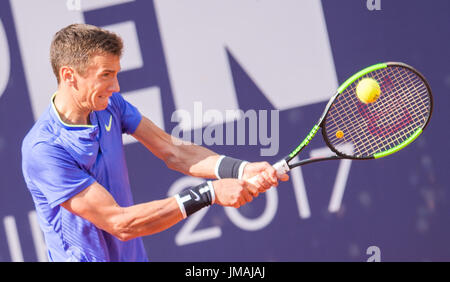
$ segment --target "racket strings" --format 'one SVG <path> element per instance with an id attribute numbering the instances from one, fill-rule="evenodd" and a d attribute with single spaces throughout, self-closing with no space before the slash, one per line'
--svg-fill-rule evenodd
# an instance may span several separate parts
<path id="1" fill-rule="evenodd" d="M 372 133 L 376 133 L 386 138 L 384 144 L 388 144 L 388 148 L 383 148 L 386 149 L 395 146 L 403 141 L 398 139 L 398 137 L 405 136 L 403 131 L 401 132 L 402 126 L 406 131 L 409 129 L 406 125 L 410 124 L 411 127 L 416 127 L 411 122 L 408 110 L 409 106 L 404 103 L 398 94 L 401 89 L 406 89 L 409 87 L 402 82 L 408 81 L 406 76 L 397 73 L 393 75 L 401 78 L 396 81 L 388 80 L 388 83 L 381 86 L 385 86 L 384 92 L 392 91 L 393 95 L 385 96 L 389 99 L 384 99 L 384 103 L 385 107 L 380 107 L 378 104 L 379 111 L 377 114 L 381 114 L 381 118 L 377 116 L 375 122 L 370 121 L 375 128 Z M 405 101 L 415 103 L 417 106 L 416 100 L 412 99 Z M 381 72 L 384 78 L 389 77 L 385 72 Z M 402 102 L 407 108 L 402 108 Z M 392 134 L 394 133 L 400 130 L 399 134 Z M 412 82 L 410 78 L 408 82 Z"/>
<path id="2" fill-rule="evenodd" d="M 413 132 L 419 127 L 426 121 L 426 117 L 427 116 L 423 115 L 428 113 L 428 106 L 424 104 L 422 99 L 409 99 L 406 109 L 406 112 L 403 108 L 403 118 L 407 117 L 406 118 L 406 122 L 404 129 L 400 129 L 400 134 L 394 134 L 386 135 L 392 144 L 400 143 L 404 141 L 403 137 L 408 136 L 405 134 L 409 131 Z M 414 88 L 415 93 L 420 94 L 416 97 L 423 97 L 421 93 L 427 90 L 424 84 L 418 88 L 417 87 L 421 81 L 417 82 L 416 79 L 412 78 L 411 75 L 413 73 L 406 73 L 406 76 L 403 76 L 404 74 L 399 73 L 397 69 L 392 70 L 397 71 L 397 75 L 402 75 L 403 80 L 400 80 L 399 87 L 400 89 L 404 89 L 410 86 Z M 402 112 L 402 108 L 397 106 L 394 110 L 394 115 L 386 115 L 388 118 L 393 116 L 401 118 Z M 416 110 L 412 112 L 407 111 L 407 110 L 412 107 Z M 384 120 L 381 122 L 392 122 Z"/>
<path id="3" fill-rule="evenodd" d="M 428 115 L 428 105 L 424 103 L 424 99 L 420 99 L 424 97 L 428 98 L 427 89 L 421 80 L 415 75 L 415 77 L 412 77 L 413 72 L 405 72 L 406 76 L 402 76 L 403 80 L 399 80 L 398 91 L 402 89 L 407 89 L 409 86 L 412 87 L 412 93 L 417 94 L 411 99 L 407 99 L 405 104 L 405 108 L 396 107 L 394 110 L 394 115 L 386 115 L 389 117 L 393 116 L 402 118 L 401 116 L 403 113 L 403 120 L 406 116 L 406 123 L 402 134 L 391 134 L 387 136 L 392 140 L 392 138 L 397 137 L 398 138 L 407 136 L 404 133 L 409 130 L 414 131 L 425 123 Z M 398 69 L 393 69 L 394 72 L 398 72 L 393 75 L 405 75 L 400 73 Z M 395 141 L 402 143 L 404 140 L 398 139 L 392 141 Z M 409 111 L 412 107 L 413 111 Z"/>
<path id="4" fill-rule="evenodd" d="M 412 122 L 408 103 L 404 103 L 404 98 L 399 96 L 398 94 L 401 89 L 407 89 L 408 87 L 405 82 L 411 83 L 413 81 L 409 77 L 404 74 L 395 73 L 394 76 L 401 77 L 401 79 L 391 83 L 391 86 L 393 95 L 387 97 L 391 99 L 385 99 L 384 104 L 388 106 L 381 110 L 382 114 L 380 119 L 379 117 L 374 126 L 379 129 L 377 133 L 386 139 L 383 143 L 388 146 L 385 150 L 397 145 L 404 141 L 406 138 L 401 139 L 401 137 L 406 137 L 405 133 L 409 130 L 415 130 L 418 126 Z M 410 99 L 405 101 L 408 102 L 417 109 L 417 100 L 413 99 Z M 415 84 L 412 84 L 416 91 L 417 93 L 417 88 Z M 388 88 L 385 92 L 390 90 Z M 383 132 L 380 128 L 385 130 Z M 394 71 L 397 69 L 391 69 Z M 392 133 L 399 132 L 396 134 Z"/>
<path id="5" fill-rule="evenodd" d="M 421 78 L 409 69 L 399 66 L 395 66 L 374 71 L 369 73 L 352 83 L 336 99 L 331 106 L 326 118 L 325 127 L 327 138 L 332 146 L 337 149 L 348 142 L 353 145 L 355 157 L 370 157 L 377 153 L 389 150 L 407 140 L 417 129 L 422 127 L 426 122 L 430 113 L 430 98 L 427 87 Z M 356 85 L 361 79 L 371 77 L 379 82 L 381 90 L 380 96 L 375 103 L 368 104 L 362 104 L 356 96 Z M 343 131 L 344 136 L 339 139 L 336 135 L 336 131 Z"/>

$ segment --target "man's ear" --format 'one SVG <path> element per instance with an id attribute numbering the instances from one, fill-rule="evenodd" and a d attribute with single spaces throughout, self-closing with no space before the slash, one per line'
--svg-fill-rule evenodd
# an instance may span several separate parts
<path id="1" fill-rule="evenodd" d="M 61 82 L 65 84 L 70 87 L 74 87 L 77 88 L 77 80 L 75 75 L 75 71 L 72 67 L 68 66 L 62 66 L 60 69 L 60 73 L 59 73 L 61 80 Z"/>

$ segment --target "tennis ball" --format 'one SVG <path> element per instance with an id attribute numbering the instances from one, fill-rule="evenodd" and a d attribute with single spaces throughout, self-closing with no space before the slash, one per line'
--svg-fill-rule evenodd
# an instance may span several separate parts
<path id="1" fill-rule="evenodd" d="M 361 80 L 360 80 L 356 87 L 356 94 L 360 101 L 366 104 L 375 102 L 379 97 L 381 92 L 380 87 L 378 83 L 375 79 L 371 78 L 365 78 Z"/>
<path id="2" fill-rule="evenodd" d="M 336 137 L 339 139 L 343 138 L 344 134 L 343 131 L 339 130 L 336 132 Z"/>

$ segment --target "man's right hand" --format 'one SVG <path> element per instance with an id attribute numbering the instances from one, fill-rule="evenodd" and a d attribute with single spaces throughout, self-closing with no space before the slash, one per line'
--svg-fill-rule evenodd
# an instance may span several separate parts
<path id="1" fill-rule="evenodd" d="M 251 184 L 245 181 L 237 179 L 228 178 L 212 181 L 214 189 L 215 195 L 215 203 L 220 205 L 238 208 L 252 201 L 253 197 L 249 191 L 249 187 Z"/>

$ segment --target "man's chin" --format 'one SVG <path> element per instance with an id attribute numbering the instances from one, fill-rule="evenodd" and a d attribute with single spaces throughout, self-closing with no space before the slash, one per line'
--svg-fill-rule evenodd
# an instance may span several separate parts
<path id="1" fill-rule="evenodd" d="M 94 107 L 94 111 L 102 111 L 106 109 L 108 105 L 108 103 L 104 103 L 106 104 L 99 104 Z"/>
<path id="2" fill-rule="evenodd" d="M 107 107 L 106 105 L 105 107 L 101 107 L 96 110 L 97 111 L 102 111 L 106 109 Z"/>
<path id="3" fill-rule="evenodd" d="M 103 98 L 97 103 L 96 104 L 94 108 L 94 111 L 101 111 L 106 109 L 108 105 L 109 101 L 109 97 L 105 97 Z"/>

